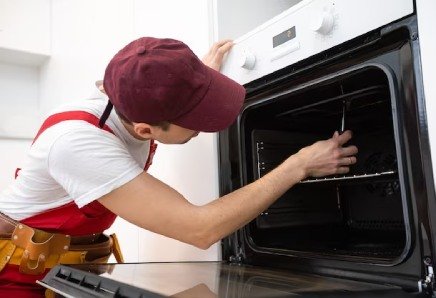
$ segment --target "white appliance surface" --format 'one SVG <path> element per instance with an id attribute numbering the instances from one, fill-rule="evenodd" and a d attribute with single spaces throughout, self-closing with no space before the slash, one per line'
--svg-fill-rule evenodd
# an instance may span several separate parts
<path id="1" fill-rule="evenodd" d="M 271 73 L 347 41 L 413 13 L 413 0 L 368 0 L 364 1 L 352 0 L 304 0 L 236 40 L 234 46 L 222 68 L 223 73 L 242 84 L 250 82 Z"/>
<path id="2" fill-rule="evenodd" d="M 426 111 L 429 137 L 430 141 L 431 153 L 433 164 L 433 174 L 436 178 L 436 166 L 434 166 L 434 162 L 436 159 L 436 86 L 435 82 L 436 74 L 436 40 L 434 37 L 434 33 L 436 26 L 436 1 L 432 0 L 417 0 L 416 3 L 417 8 L 418 32 L 420 45 L 422 69 L 424 93 L 426 105 Z"/>

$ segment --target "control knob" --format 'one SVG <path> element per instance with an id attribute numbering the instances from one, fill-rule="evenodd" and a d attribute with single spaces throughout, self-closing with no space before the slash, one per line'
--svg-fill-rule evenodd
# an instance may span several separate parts
<path id="1" fill-rule="evenodd" d="M 334 26 L 334 17 L 332 13 L 332 12 L 324 10 L 322 14 L 320 16 L 316 17 L 312 24 L 312 30 L 321 34 L 326 35 L 332 31 Z"/>
<path id="2" fill-rule="evenodd" d="M 256 63 L 256 59 L 255 55 L 251 52 L 245 49 L 241 51 L 239 59 L 239 66 L 248 70 L 252 70 L 254 67 Z"/>

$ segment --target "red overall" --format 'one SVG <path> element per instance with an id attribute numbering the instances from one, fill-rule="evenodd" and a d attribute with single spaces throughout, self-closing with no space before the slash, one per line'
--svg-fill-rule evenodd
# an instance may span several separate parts
<path id="1" fill-rule="evenodd" d="M 31 227 L 47 231 L 65 234 L 73 236 L 78 236 L 89 235 L 95 233 L 101 233 L 110 227 L 116 219 L 117 216 L 96 200 L 79 209 L 75 202 L 61 206 L 22 220 L 21 222 Z M 40 297 L 44 296 L 44 289 L 34 282 L 43 278 L 48 270 L 44 274 L 38 275 L 28 275 L 20 274 L 16 265 L 8 264 L 0 274 L 0 297 L 12 297 L 16 298 L 27 297 Z M 68 120 L 82 120 L 98 127 L 99 119 L 92 114 L 82 111 L 72 111 L 55 114 L 46 119 L 36 136 L 33 142 L 48 128 L 60 122 Z M 150 144 L 150 150 L 148 158 L 144 168 L 146 171 L 151 164 L 157 145 L 152 140 Z M 113 132 L 106 124 L 102 129 L 113 134 Z"/>

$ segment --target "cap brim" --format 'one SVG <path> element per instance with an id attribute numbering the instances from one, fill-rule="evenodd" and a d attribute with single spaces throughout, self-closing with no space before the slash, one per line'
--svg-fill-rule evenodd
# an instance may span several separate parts
<path id="1" fill-rule="evenodd" d="M 239 114 L 244 101 L 246 92 L 244 87 L 222 74 L 210 68 L 211 82 L 207 92 L 202 101 L 189 112 L 177 119 L 171 122 L 176 125 L 196 131 L 207 132 L 215 132 L 220 131 L 230 126 L 236 119 Z"/>

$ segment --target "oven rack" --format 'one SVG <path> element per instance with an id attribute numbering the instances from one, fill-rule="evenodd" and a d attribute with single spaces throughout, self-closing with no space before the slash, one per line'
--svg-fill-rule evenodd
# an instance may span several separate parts
<path id="1" fill-rule="evenodd" d="M 326 99 L 319 100 L 311 104 L 300 107 L 278 114 L 276 117 L 279 118 L 286 116 L 286 117 L 293 114 L 295 115 L 302 111 L 312 109 L 336 101 L 340 101 L 344 104 L 346 104 L 357 99 L 366 98 L 370 96 L 374 96 L 379 94 L 383 94 L 385 92 L 389 92 L 385 85 L 377 85 L 360 89 L 355 91 L 345 93 L 341 84 L 340 89 L 340 95 L 334 96 L 330 98 Z M 367 105 L 372 105 L 377 104 L 377 102 L 374 102 Z"/>
<path id="2" fill-rule="evenodd" d="M 308 179 L 300 181 L 299 183 L 302 184 L 316 183 L 329 182 L 353 181 L 357 181 L 369 179 L 386 178 L 393 178 L 397 173 L 397 171 L 384 171 L 386 172 L 376 173 L 363 174 L 348 176 L 347 175 L 343 176 L 330 177 L 322 178 Z"/>

